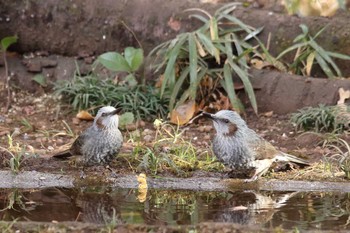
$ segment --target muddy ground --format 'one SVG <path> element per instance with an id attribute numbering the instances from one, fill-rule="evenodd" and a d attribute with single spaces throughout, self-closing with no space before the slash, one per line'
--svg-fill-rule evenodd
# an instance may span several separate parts
<path id="1" fill-rule="evenodd" d="M 79 120 L 71 107 L 58 100 L 56 96 L 51 94 L 37 95 L 24 92 L 17 92 L 14 96 L 14 102 L 8 114 L 1 114 L 0 133 L 0 144 L 2 148 L 0 170 L 11 170 L 9 162 L 12 156 L 3 149 L 10 149 L 8 134 L 12 136 L 12 147 L 18 145 L 20 149 L 24 149 L 28 154 L 21 164 L 20 171 L 29 171 L 46 172 L 65 175 L 71 175 L 79 180 L 81 166 L 73 160 L 64 161 L 52 158 L 52 155 L 67 148 L 81 131 L 88 127 L 93 122 Z M 277 115 L 272 112 L 262 113 L 257 116 L 252 112 L 248 110 L 245 116 L 249 126 L 274 145 L 281 150 L 301 157 L 311 162 L 312 166 L 300 170 L 297 168 L 284 171 L 287 166 L 281 166 L 281 172 L 277 172 L 279 168 L 269 174 L 268 178 L 301 180 L 346 181 L 343 174 L 339 169 L 327 170 L 323 161 L 333 150 L 322 145 L 327 138 L 327 134 L 316 135 L 312 133 L 297 132 L 290 121 L 290 115 Z M 124 144 L 121 153 L 109 167 L 119 175 L 135 174 L 142 171 L 137 168 L 137 163 L 130 163 L 129 156 L 136 153 L 140 160 L 145 152 L 135 152 L 139 144 L 151 146 L 159 139 L 155 139 L 156 130 L 151 122 L 143 122 L 136 128 L 133 124 L 123 130 Z M 211 146 L 211 140 L 214 130 L 210 121 L 202 119 L 180 129 L 185 131 L 180 138 L 192 143 L 195 147 L 199 157 L 204 151 L 212 155 Z M 187 172 L 185 177 L 215 177 L 228 178 L 227 171 L 203 171 L 199 168 Z M 89 177 L 101 177 L 85 182 L 100 182 L 111 175 L 111 171 L 101 166 L 87 168 L 84 172 L 94 174 Z M 177 175 L 165 169 L 161 175 L 172 177 Z M 350 140 L 349 136 L 344 133 L 342 137 L 346 140 Z M 176 144 L 169 144 L 165 147 L 176 147 Z M 135 134 L 139 135 L 135 141 Z"/>

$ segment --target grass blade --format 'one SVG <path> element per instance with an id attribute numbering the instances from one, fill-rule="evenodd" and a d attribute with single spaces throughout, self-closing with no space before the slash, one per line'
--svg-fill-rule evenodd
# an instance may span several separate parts
<path id="1" fill-rule="evenodd" d="M 196 46 L 195 37 L 194 33 L 190 33 L 188 38 L 189 46 L 189 59 L 190 79 L 190 95 L 191 99 L 195 99 L 197 86 L 197 68 L 198 70 L 197 63 L 198 60 L 197 55 L 197 51 Z"/>

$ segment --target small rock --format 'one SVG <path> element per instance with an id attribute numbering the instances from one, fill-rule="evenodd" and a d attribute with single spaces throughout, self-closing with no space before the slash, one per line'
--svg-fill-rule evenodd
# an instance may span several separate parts
<path id="1" fill-rule="evenodd" d="M 47 178 L 43 177 L 38 178 L 41 180 L 45 180 Z"/>
<path id="2" fill-rule="evenodd" d="M 40 73 L 42 70 L 42 66 L 40 62 L 41 61 L 30 61 L 25 64 L 27 68 L 28 73 L 29 72 L 36 73 Z"/>
<path id="3" fill-rule="evenodd" d="M 53 151 L 55 149 L 51 146 L 47 146 L 49 147 L 47 148 L 49 151 Z"/>
<path id="4" fill-rule="evenodd" d="M 139 120 L 141 121 L 138 121 L 139 126 L 143 128 L 144 128 L 146 124 L 143 120 Z"/>
<path id="5" fill-rule="evenodd" d="M 15 127 L 13 132 L 11 136 L 13 137 L 17 136 L 21 134 L 20 128 Z"/>
<path id="6" fill-rule="evenodd" d="M 147 135 L 151 134 L 152 131 L 149 129 L 147 128 L 143 130 L 142 133 L 143 135 Z"/>
<path id="7" fill-rule="evenodd" d="M 211 140 L 211 136 L 209 134 L 205 134 L 207 135 L 204 135 L 203 139 L 204 141 L 208 141 Z"/>
<path id="8" fill-rule="evenodd" d="M 154 138 L 150 135 L 145 135 L 143 139 L 145 142 L 151 142 L 153 139 Z"/>
<path id="9" fill-rule="evenodd" d="M 49 56 L 49 52 L 47 51 L 36 51 L 35 54 L 37 56 L 41 56 L 45 57 Z"/>
<path id="10" fill-rule="evenodd" d="M 75 125 L 79 125 L 81 120 L 78 118 L 75 117 L 72 119 L 72 123 Z"/>
<path id="11" fill-rule="evenodd" d="M 84 62 L 87 64 L 92 64 L 94 60 L 94 58 L 92 57 L 86 57 L 85 59 L 84 57 Z"/>
<path id="12" fill-rule="evenodd" d="M 24 133 L 23 138 L 23 140 L 28 140 L 29 139 L 29 135 L 26 133 Z"/>
<path id="13" fill-rule="evenodd" d="M 137 129 L 137 128 L 136 124 L 127 124 L 125 127 L 125 129 L 129 131 L 133 131 Z"/>
<path id="14" fill-rule="evenodd" d="M 64 142 L 61 138 L 58 138 L 56 141 L 57 145 L 61 145 L 65 143 Z"/>
<path id="15" fill-rule="evenodd" d="M 58 63 L 56 62 L 58 61 L 46 58 L 43 58 L 41 61 L 41 66 L 46 68 L 55 67 L 56 67 Z"/>
<path id="16" fill-rule="evenodd" d="M 10 118 L 6 118 L 5 121 L 6 124 L 11 124 L 13 121 L 14 120 Z"/>

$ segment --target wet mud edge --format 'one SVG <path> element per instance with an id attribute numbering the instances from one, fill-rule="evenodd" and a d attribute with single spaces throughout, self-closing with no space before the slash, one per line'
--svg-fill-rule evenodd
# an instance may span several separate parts
<path id="1" fill-rule="evenodd" d="M 350 185 L 346 182 L 331 182 L 309 181 L 285 180 L 270 180 L 262 179 L 257 182 L 245 183 L 244 180 L 232 179 L 225 179 L 208 177 L 178 178 L 163 177 L 161 178 L 147 178 L 148 186 L 149 188 L 160 189 L 177 189 L 203 191 L 218 191 L 241 190 L 259 190 L 282 191 L 329 191 L 350 192 Z M 33 171 L 26 171 L 15 174 L 10 171 L 0 171 L 0 188 L 38 188 L 61 187 L 70 188 L 82 186 L 86 186 L 87 184 L 80 181 L 80 178 L 62 174 L 56 174 Z M 138 183 L 135 175 L 119 175 L 115 178 L 106 178 L 106 180 L 103 184 L 118 188 L 138 188 Z"/>

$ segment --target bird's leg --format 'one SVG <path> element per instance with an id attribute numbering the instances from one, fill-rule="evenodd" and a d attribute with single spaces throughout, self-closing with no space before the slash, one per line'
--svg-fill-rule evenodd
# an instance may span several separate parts
<path id="1" fill-rule="evenodd" d="M 85 165 L 83 165 L 83 167 L 80 173 L 80 179 L 85 179 L 86 177 L 85 170 L 84 172 L 85 168 Z"/>
<path id="2" fill-rule="evenodd" d="M 111 172 L 111 177 L 116 178 L 117 178 L 117 175 L 115 171 L 111 168 L 109 167 L 111 166 L 107 165 L 106 168 L 107 169 Z"/>
<path id="3" fill-rule="evenodd" d="M 246 181 L 244 182 L 251 182 L 255 181 L 260 177 L 266 173 L 272 164 L 273 163 L 273 159 L 265 159 L 263 160 L 256 160 L 254 161 L 252 166 L 256 169 L 254 174 L 252 178 L 244 180 Z"/>

